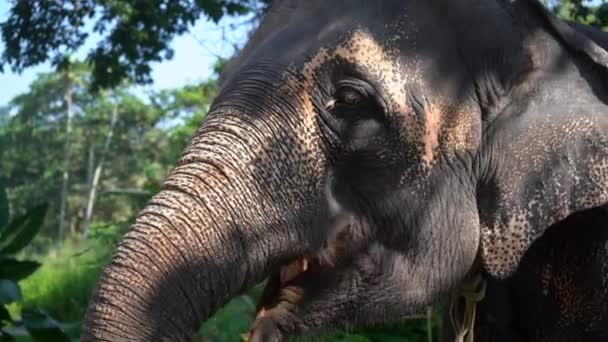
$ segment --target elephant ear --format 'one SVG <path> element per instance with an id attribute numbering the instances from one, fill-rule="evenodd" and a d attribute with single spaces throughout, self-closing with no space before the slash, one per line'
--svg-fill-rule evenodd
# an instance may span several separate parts
<path id="1" fill-rule="evenodd" d="M 487 138 L 482 152 L 486 174 L 478 189 L 478 200 L 481 228 L 480 254 L 486 271 L 495 277 L 505 278 L 515 271 L 523 255 L 534 241 L 549 227 L 574 213 L 608 204 L 608 53 L 603 46 L 608 40 L 599 30 L 590 36 L 591 29 L 583 30 L 558 19 L 536 0 L 517 0 L 512 3 L 520 18 L 526 18 L 530 53 L 534 61 L 534 71 L 510 91 L 505 106 L 487 127 Z"/>
<path id="2" fill-rule="evenodd" d="M 608 45 L 608 37 L 600 31 L 594 28 L 576 23 L 567 23 L 559 19 L 537 0 L 526 0 L 530 5 L 531 10 L 534 11 L 544 19 L 545 23 L 552 31 L 571 51 L 575 51 L 584 55 L 592 61 L 605 69 L 608 68 L 608 52 L 606 49 Z"/>

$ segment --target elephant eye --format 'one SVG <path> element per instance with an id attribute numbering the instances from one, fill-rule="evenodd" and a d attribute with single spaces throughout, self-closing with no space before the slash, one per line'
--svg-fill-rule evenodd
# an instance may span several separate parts
<path id="1" fill-rule="evenodd" d="M 335 99 L 338 104 L 352 105 L 356 105 L 361 103 L 365 96 L 357 89 L 351 86 L 342 86 L 336 90 Z"/>
<path id="2" fill-rule="evenodd" d="M 355 122 L 365 120 L 381 120 L 386 112 L 385 102 L 372 85 L 365 81 L 355 78 L 345 78 L 334 84 L 332 98 L 326 105 L 326 110 L 332 114 L 332 118 L 346 122 Z"/>
<path id="3" fill-rule="evenodd" d="M 336 85 L 336 89 L 334 94 L 335 104 L 340 105 L 353 106 L 361 104 L 367 100 L 372 92 L 371 86 L 362 81 L 353 79 L 347 79 L 341 81 Z"/>

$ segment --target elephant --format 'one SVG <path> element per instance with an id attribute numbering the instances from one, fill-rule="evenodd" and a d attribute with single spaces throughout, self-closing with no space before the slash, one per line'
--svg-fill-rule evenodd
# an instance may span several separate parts
<path id="1" fill-rule="evenodd" d="M 597 342 L 608 341 L 608 208 L 600 207 L 577 213 L 554 225 L 540 238 L 531 247 L 524 255 L 516 272 L 505 280 L 490 279 L 485 299 L 479 303 L 475 334 L 475 340 L 480 341 L 504 342 L 533 341 L 550 341 L 554 342 L 579 341 Z M 450 336 L 445 339 L 454 341 Z"/>
<path id="2" fill-rule="evenodd" d="M 231 298 L 269 278 L 250 336 L 250 341 L 275 341 L 324 329 L 394 320 L 449 297 L 464 281 L 479 273 L 491 279 L 510 281 L 533 244 L 547 236 L 552 227 L 573 216 L 608 204 L 608 115 L 608 37 L 595 29 L 570 24 L 555 17 L 538 0 L 335 0 L 279 0 L 274 2 L 249 42 L 231 63 L 209 112 L 158 193 L 146 205 L 119 244 L 91 297 L 82 328 L 81 341 L 189 341 L 207 318 Z"/>

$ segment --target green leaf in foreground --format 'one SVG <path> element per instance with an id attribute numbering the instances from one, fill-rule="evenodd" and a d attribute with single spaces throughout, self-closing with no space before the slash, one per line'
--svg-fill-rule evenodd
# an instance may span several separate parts
<path id="1" fill-rule="evenodd" d="M 8 244 L 10 240 L 23 226 L 27 220 L 28 217 L 26 215 L 22 215 L 12 219 L 2 230 L 0 233 L 0 246 Z"/>
<path id="2" fill-rule="evenodd" d="M 0 337 L 0 341 L 5 342 L 9 342 L 16 341 L 15 337 L 11 336 L 9 333 L 2 331 Z"/>
<path id="3" fill-rule="evenodd" d="M 11 258 L 0 259 L 0 279 L 9 279 L 15 281 L 19 281 L 27 277 L 33 273 L 39 268 L 41 264 L 37 262 L 33 261 L 21 261 Z"/>
<path id="4" fill-rule="evenodd" d="M 0 279 L 0 304 L 9 304 L 13 302 L 17 301 L 21 299 L 21 292 L 19 287 L 14 281 L 6 279 Z"/>
<path id="5" fill-rule="evenodd" d="M 42 226 L 48 207 L 48 203 L 35 207 L 22 216 L 16 218 L 8 225 L 6 230 L 3 232 L 1 240 L 2 246 L 0 250 L 0 253 L 5 255 L 16 253 L 29 244 L 29 243 L 39 231 Z"/>
<path id="6" fill-rule="evenodd" d="M 2 305 L 0 305 L 0 321 L 11 322 L 12 322 L 12 318 L 6 307 Z"/>
<path id="7" fill-rule="evenodd" d="M 10 213 L 9 212 L 9 204 L 6 191 L 5 185 L 3 181 L 0 181 L 0 231 L 7 225 L 9 218 Z"/>
<path id="8" fill-rule="evenodd" d="M 47 313 L 37 308 L 31 308 L 23 311 L 23 320 L 26 328 L 34 341 L 49 342 L 68 342 L 71 340 L 68 336 L 62 329 L 57 322 L 50 317 Z"/>

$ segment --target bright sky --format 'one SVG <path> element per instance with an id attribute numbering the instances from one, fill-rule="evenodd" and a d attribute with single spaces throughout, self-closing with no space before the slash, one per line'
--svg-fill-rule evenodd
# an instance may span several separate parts
<path id="1" fill-rule="evenodd" d="M 246 25 L 240 25 L 235 29 L 229 25 L 242 22 L 247 18 L 232 18 L 222 21 L 217 25 L 203 18 L 185 35 L 175 38 L 170 46 L 176 51 L 172 60 L 152 64 L 152 75 L 154 82 L 151 86 L 139 87 L 138 92 L 143 93 L 148 90 L 154 90 L 178 87 L 205 79 L 211 75 L 212 67 L 218 56 L 227 57 L 231 55 L 233 51 L 232 43 L 236 43 L 240 46 L 245 42 L 247 34 Z M 10 68 L 5 68 L 5 72 L 0 74 L 0 107 L 5 105 L 16 95 L 26 92 L 30 84 L 38 73 L 51 71 L 50 62 L 24 70 L 21 74 L 11 72 Z M 76 53 L 76 57 L 83 59 L 99 39 L 99 37 L 91 36 L 83 48 Z M 0 22 L 6 21 L 11 6 L 8 1 L 0 0 Z M 4 47 L 0 40 L 0 54 Z"/>

